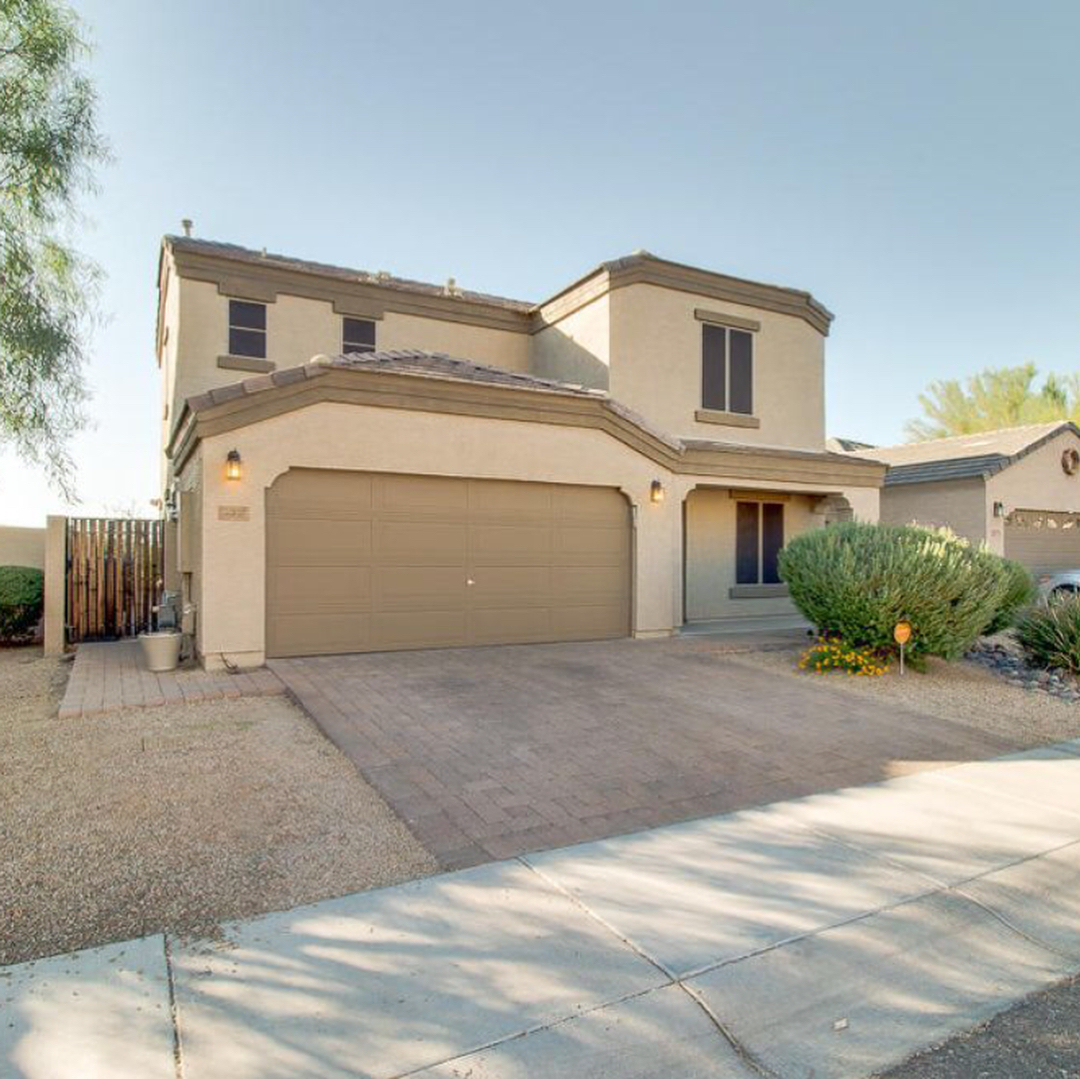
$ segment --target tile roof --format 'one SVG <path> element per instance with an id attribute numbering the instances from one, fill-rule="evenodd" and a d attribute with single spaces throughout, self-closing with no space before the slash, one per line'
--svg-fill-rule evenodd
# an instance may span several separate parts
<path id="1" fill-rule="evenodd" d="M 433 296 L 448 296 L 446 286 L 397 277 L 389 274 L 339 266 L 251 249 L 239 245 L 190 237 L 167 235 L 163 240 L 177 250 L 228 258 L 263 266 L 268 266 L 338 278 L 345 281 L 376 285 L 382 287 Z M 452 295 L 458 298 L 524 313 L 530 312 L 535 305 L 530 302 L 456 288 Z"/>
<path id="2" fill-rule="evenodd" d="M 606 398 L 606 392 L 577 385 L 536 377 L 424 350 L 403 349 L 314 357 L 309 363 L 256 376 L 223 386 L 187 399 L 187 408 L 196 413 L 226 402 L 274 388 L 320 377 L 334 370 L 357 370 L 382 371 L 397 374 L 482 383 L 565 395 Z"/>
<path id="3" fill-rule="evenodd" d="M 1003 469 L 1063 431 L 1071 430 L 1080 436 L 1080 431 L 1069 421 L 1057 421 L 1049 423 L 1028 425 L 933 440 L 855 451 L 852 456 L 881 461 L 890 466 L 884 483 L 892 485 L 986 476 Z"/>

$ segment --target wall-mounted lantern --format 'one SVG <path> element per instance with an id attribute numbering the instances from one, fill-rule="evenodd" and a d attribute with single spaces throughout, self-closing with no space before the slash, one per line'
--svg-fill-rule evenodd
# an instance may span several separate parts
<path id="1" fill-rule="evenodd" d="M 650 491 L 650 498 L 652 503 L 659 503 L 663 502 L 665 495 L 665 489 L 659 479 L 654 479 L 651 484 Z"/>
<path id="2" fill-rule="evenodd" d="M 1004 503 L 1000 501 L 995 501 L 993 504 L 993 516 L 996 518 L 1001 518 L 1005 516 L 1005 510 Z"/>
<path id="3" fill-rule="evenodd" d="M 242 479 L 242 465 L 241 456 L 238 450 L 234 449 L 228 452 L 226 460 L 226 480 L 234 481 Z"/>

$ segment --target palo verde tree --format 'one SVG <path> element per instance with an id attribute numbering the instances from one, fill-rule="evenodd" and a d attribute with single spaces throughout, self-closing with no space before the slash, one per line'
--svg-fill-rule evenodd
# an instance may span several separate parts
<path id="1" fill-rule="evenodd" d="M 1014 426 L 1063 420 L 1080 421 L 1080 379 L 1075 374 L 1062 378 L 1049 374 L 1040 386 L 1036 385 L 1038 371 L 1033 363 L 1020 366 L 986 370 L 967 379 L 964 384 L 954 379 L 933 382 L 919 398 L 925 418 L 909 422 L 906 428 L 908 435 L 914 441 L 968 434 Z"/>
<path id="2" fill-rule="evenodd" d="M 71 465 L 67 447 L 70 435 L 82 425 L 86 391 L 82 372 L 98 270 L 74 250 L 68 238 L 79 195 L 93 187 L 93 167 L 107 159 L 107 150 L 95 124 L 95 91 L 80 66 L 88 50 L 73 12 L 52 0 L 0 0 L 0 441 L 14 446 L 24 459 L 43 465 L 52 481 L 70 495 Z"/>

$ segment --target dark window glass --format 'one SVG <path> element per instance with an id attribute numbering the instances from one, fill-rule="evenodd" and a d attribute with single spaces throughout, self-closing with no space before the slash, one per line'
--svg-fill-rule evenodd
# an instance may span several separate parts
<path id="1" fill-rule="evenodd" d="M 777 565 L 778 555 L 784 543 L 784 506 L 779 503 L 764 503 L 762 507 L 762 583 L 769 584 L 780 583 Z"/>
<path id="2" fill-rule="evenodd" d="M 750 333 L 738 330 L 729 330 L 730 402 L 730 412 L 751 415 L 753 410 L 752 405 L 752 338 Z"/>
<path id="3" fill-rule="evenodd" d="M 229 354 L 257 358 L 266 358 L 266 308 L 264 304 L 238 300 L 229 300 Z"/>
<path id="4" fill-rule="evenodd" d="M 736 584 L 759 584 L 759 503 L 737 502 L 736 536 Z"/>
<path id="5" fill-rule="evenodd" d="M 375 321 L 352 318 L 343 318 L 343 351 L 347 353 L 354 352 L 369 352 L 374 350 L 375 344 Z"/>
<path id="6" fill-rule="evenodd" d="M 236 300 L 231 300 L 229 310 L 229 326 L 234 327 L 266 331 L 266 309 L 265 304 Z"/>
<path id="7" fill-rule="evenodd" d="M 726 332 L 723 327 L 705 324 L 703 328 L 702 371 L 702 408 L 726 411 L 726 369 L 727 365 L 726 348 Z"/>
<path id="8" fill-rule="evenodd" d="M 229 351 L 230 355 L 257 358 L 266 358 L 266 333 L 262 331 L 230 327 L 229 334 Z"/>

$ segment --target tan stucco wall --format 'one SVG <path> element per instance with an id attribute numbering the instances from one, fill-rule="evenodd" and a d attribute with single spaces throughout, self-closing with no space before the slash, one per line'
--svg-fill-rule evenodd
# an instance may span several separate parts
<path id="1" fill-rule="evenodd" d="M 610 295 L 612 325 L 610 394 L 666 433 L 686 437 L 822 451 L 825 444 L 824 405 L 824 338 L 802 319 L 646 284 L 636 284 L 618 289 Z M 760 419 L 760 428 L 731 427 L 695 421 L 695 411 L 701 408 L 702 322 L 694 318 L 697 307 L 760 322 L 762 328 L 754 334 L 754 415 Z"/>
<path id="2" fill-rule="evenodd" d="M 633 627 L 637 636 L 665 635 L 682 621 L 682 498 L 704 478 L 671 474 L 623 443 L 599 430 L 331 403 L 322 403 L 202 441 L 202 564 L 191 596 L 199 605 L 199 648 L 208 667 L 222 664 L 222 654 L 232 662 L 253 666 L 263 661 L 265 619 L 265 491 L 289 467 L 336 468 L 612 486 L 622 490 L 636 509 Z M 235 447 L 243 458 L 244 479 L 232 482 L 224 478 L 224 456 Z M 660 479 L 668 494 L 662 503 L 652 503 L 648 493 L 653 479 Z M 246 507 L 247 520 L 222 520 L 221 507 Z M 745 613 L 764 613 L 768 601 L 743 601 Z M 199 465 L 185 469 L 184 481 L 198 482 Z M 777 489 L 798 490 L 799 484 L 769 485 Z"/>
<path id="3" fill-rule="evenodd" d="M 182 278 L 178 287 L 167 292 L 164 315 L 176 353 L 163 372 L 166 394 L 174 412 L 187 397 L 252 376 L 248 372 L 218 368 L 218 358 L 228 354 L 228 297 L 220 295 L 215 284 Z M 430 349 L 517 371 L 529 369 L 529 337 L 525 334 L 388 312 L 376 321 L 376 347 L 381 349 L 410 348 Z M 342 343 L 342 318 L 328 302 L 280 294 L 276 302 L 267 304 L 267 358 L 281 369 L 306 363 L 316 354 L 339 355 Z"/>
<path id="4" fill-rule="evenodd" d="M 689 494 L 686 504 L 686 615 L 687 621 L 796 613 L 793 605 L 787 597 L 764 599 L 731 599 L 728 591 L 735 585 L 735 528 L 737 499 L 729 489 L 698 489 Z M 792 496 L 784 504 L 784 526 L 785 542 L 804 531 L 824 525 L 824 515 L 812 512 L 813 501 L 809 498 Z"/>
<path id="5" fill-rule="evenodd" d="M 993 502 L 1003 502 L 1005 516 L 1017 509 L 1080 512 L 1080 474 L 1068 476 L 1061 467 L 1062 453 L 1069 448 L 1080 450 L 1080 438 L 1067 430 L 987 481 L 985 507 L 988 544 L 996 553 L 1004 553 L 1004 517 L 993 517 Z"/>
<path id="6" fill-rule="evenodd" d="M 608 389 L 610 358 L 610 296 L 606 294 L 595 299 L 530 337 L 532 373 L 539 376 L 578 384 L 598 389 Z"/>
<path id="7" fill-rule="evenodd" d="M 978 478 L 965 480 L 887 486 L 882 489 L 880 518 L 882 523 L 897 525 L 915 523 L 928 527 L 947 527 L 960 536 L 978 545 L 986 539 L 986 491 L 984 482 Z"/>
<path id="8" fill-rule="evenodd" d="M 45 562 L 45 528 L 40 528 L 9 526 L 0 526 L 0 566 L 22 566 L 43 569 Z"/>

